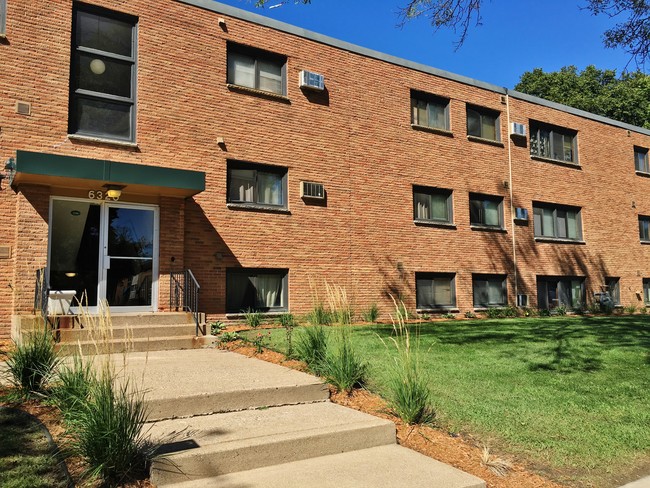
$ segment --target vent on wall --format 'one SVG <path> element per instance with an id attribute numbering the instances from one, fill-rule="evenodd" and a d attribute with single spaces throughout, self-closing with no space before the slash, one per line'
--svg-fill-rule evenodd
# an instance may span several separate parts
<path id="1" fill-rule="evenodd" d="M 301 198 L 321 199 L 325 198 L 324 184 L 320 183 L 301 181 Z"/>
<path id="2" fill-rule="evenodd" d="M 31 115 L 31 104 L 27 102 L 21 101 L 17 101 L 16 104 L 16 113 L 22 115 Z"/>
<path id="3" fill-rule="evenodd" d="M 324 91 L 324 75 L 304 70 L 303 69 L 300 73 L 300 79 L 299 86 L 302 88 L 306 88 L 320 91 Z"/>

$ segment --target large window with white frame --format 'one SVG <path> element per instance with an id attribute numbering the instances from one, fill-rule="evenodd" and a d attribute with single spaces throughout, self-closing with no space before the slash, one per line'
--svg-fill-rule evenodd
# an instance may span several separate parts
<path id="1" fill-rule="evenodd" d="M 273 53 L 229 42 L 227 49 L 227 84 L 253 89 L 278 95 L 286 96 L 286 57 Z"/>
<path id="2" fill-rule="evenodd" d="M 530 154 L 537 157 L 578 164 L 576 138 L 576 132 L 569 129 L 554 126 L 531 120 L 530 123 Z"/>
<path id="3" fill-rule="evenodd" d="M 417 309 L 422 310 L 450 309 L 456 308 L 455 274 L 451 273 L 416 273 L 416 305 Z"/>
<path id="4" fill-rule="evenodd" d="M 73 134 L 128 141 L 135 141 L 136 91 L 136 65 L 137 21 L 135 17 L 88 5 L 76 3 L 74 8 L 72 37 L 72 59 L 71 66 L 69 132 Z"/>
<path id="5" fill-rule="evenodd" d="M 253 310 L 266 312 L 281 311 L 287 310 L 288 278 L 288 271 L 284 269 L 262 269 L 240 268 L 228 268 L 226 272 L 226 310 L 230 313 L 239 313 Z"/>
<path id="6" fill-rule="evenodd" d="M 534 232 L 535 237 L 552 239 L 582 241 L 582 236 L 581 209 L 577 207 L 568 206 L 553 204 L 533 202 Z"/>
<path id="7" fill-rule="evenodd" d="M 414 218 L 416 222 L 432 223 L 449 224 L 453 224 L 453 219 L 452 190 L 419 186 L 413 186 Z"/>

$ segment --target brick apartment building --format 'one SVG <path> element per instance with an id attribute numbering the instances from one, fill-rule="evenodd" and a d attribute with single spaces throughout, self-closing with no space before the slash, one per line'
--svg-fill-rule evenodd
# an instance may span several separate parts
<path id="1" fill-rule="evenodd" d="M 358 311 L 376 302 L 385 314 L 392 308 L 390 294 L 401 297 L 410 310 L 463 312 L 508 304 L 571 308 L 591 302 L 594 293 L 607 289 L 617 305 L 650 305 L 650 171 L 648 159 L 650 131 L 349 44 L 208 0 L 122 1 L 0 0 L 0 158 L 5 168 L 0 193 L 0 336 L 8 336 L 12 317 L 33 313 L 38 269 L 51 290 L 73 290 L 91 306 L 106 298 L 113 312 L 169 310 L 170 272 L 191 269 L 201 287 L 199 309 L 212 317 L 248 309 L 304 313 L 312 307 L 315 292 L 323 295 L 324 281 L 344 287 Z"/>

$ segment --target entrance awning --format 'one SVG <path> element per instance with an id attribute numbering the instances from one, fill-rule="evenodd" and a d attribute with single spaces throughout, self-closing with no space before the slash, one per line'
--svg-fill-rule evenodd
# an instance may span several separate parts
<path id="1" fill-rule="evenodd" d="M 22 184 L 34 184 L 73 188 L 100 188 L 106 184 L 126 186 L 125 191 L 132 193 L 190 197 L 205 190 L 205 172 L 145 165 L 50 154 L 18 150 L 14 161 L 10 162 L 10 185 L 16 189 Z"/>

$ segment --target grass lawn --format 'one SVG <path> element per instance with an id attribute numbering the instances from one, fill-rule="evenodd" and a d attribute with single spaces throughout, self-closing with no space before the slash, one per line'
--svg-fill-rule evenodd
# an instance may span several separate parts
<path id="1" fill-rule="evenodd" d="M 12 409 L 0 407 L 0 485 L 4 488 L 63 488 L 67 486 L 67 480 L 58 463 L 57 459 L 53 456 L 48 442 L 38 423 L 33 418 L 22 412 Z"/>
<path id="2" fill-rule="evenodd" d="M 412 327 L 413 334 L 419 334 L 422 362 L 429 374 L 439 425 L 451 431 L 469 433 L 490 446 L 527 459 L 541 468 L 549 468 L 557 477 L 595 485 L 615 474 L 631 470 L 640 465 L 650 466 L 650 316 L 572 317 L 434 322 Z M 394 348 L 388 339 L 392 333 L 392 325 L 353 327 L 353 342 L 370 364 L 370 388 L 381 395 L 393 362 Z M 272 348 L 282 351 L 286 349 L 284 330 L 274 330 L 271 339 Z"/>

